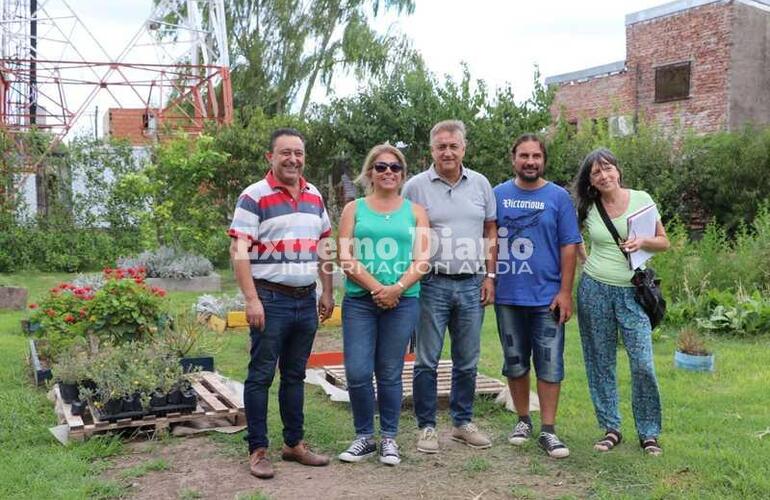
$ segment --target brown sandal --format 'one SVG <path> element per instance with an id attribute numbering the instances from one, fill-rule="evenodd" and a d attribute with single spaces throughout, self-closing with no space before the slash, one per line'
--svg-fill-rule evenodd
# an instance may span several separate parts
<path id="1" fill-rule="evenodd" d="M 622 442 L 622 436 L 619 431 L 611 430 L 607 430 L 603 439 L 595 443 L 594 450 L 601 452 L 607 452 L 611 450 L 616 446 Z"/>
<path id="2" fill-rule="evenodd" d="M 656 438 L 647 438 L 649 439 L 640 440 L 640 444 L 645 453 L 649 455 L 656 456 L 660 455 L 663 451 L 658 442 Z"/>

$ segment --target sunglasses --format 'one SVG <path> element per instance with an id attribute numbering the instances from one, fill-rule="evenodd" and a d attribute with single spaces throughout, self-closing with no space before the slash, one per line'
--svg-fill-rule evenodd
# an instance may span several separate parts
<path id="1" fill-rule="evenodd" d="M 403 171 L 403 167 L 400 163 L 375 162 L 373 165 L 374 170 L 379 173 L 383 173 L 389 169 L 393 173 L 400 173 Z"/>

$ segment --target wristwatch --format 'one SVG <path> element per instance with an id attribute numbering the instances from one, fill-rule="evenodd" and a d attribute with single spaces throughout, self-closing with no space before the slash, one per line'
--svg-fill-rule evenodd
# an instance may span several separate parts
<path id="1" fill-rule="evenodd" d="M 488 272 L 487 274 L 486 272 L 486 278 L 494 279 L 496 278 L 496 274 L 492 272 Z"/>

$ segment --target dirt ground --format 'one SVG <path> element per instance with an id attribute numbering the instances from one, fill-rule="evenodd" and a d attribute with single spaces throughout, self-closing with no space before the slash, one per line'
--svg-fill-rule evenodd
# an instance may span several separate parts
<path id="1" fill-rule="evenodd" d="M 276 476 L 270 480 L 259 480 L 249 474 L 247 456 L 234 457 L 226 447 L 203 435 L 172 440 L 168 442 L 148 441 L 128 444 L 129 453 L 116 458 L 105 473 L 105 477 L 129 485 L 128 496 L 139 499 L 163 499 L 190 498 L 223 499 L 247 498 L 254 495 L 275 499 L 294 499 L 317 498 L 344 499 L 361 498 L 378 499 L 427 498 L 456 499 L 540 498 L 558 498 L 566 495 L 585 496 L 584 481 L 565 473 L 557 462 L 530 448 L 522 450 L 514 449 L 501 435 L 490 450 L 474 450 L 451 440 L 447 431 L 440 433 L 441 454 L 433 455 L 420 454 L 413 447 L 418 431 L 403 431 L 400 436 L 402 463 L 396 467 L 383 466 L 375 459 L 359 464 L 345 464 L 334 458 L 328 467 L 312 468 L 281 461 L 278 448 L 271 450 Z M 341 351 L 341 333 L 339 328 L 327 327 L 319 330 L 313 351 Z M 162 459 L 167 466 L 164 470 L 147 472 L 139 477 L 126 478 L 128 472 L 145 462 Z M 340 452 L 349 443 L 339 443 Z"/>
<path id="2" fill-rule="evenodd" d="M 402 446 L 402 464 L 396 467 L 384 466 L 374 459 L 358 464 L 344 464 L 334 458 L 328 467 L 313 468 L 281 461 L 277 450 L 272 451 L 276 475 L 272 480 L 261 480 L 250 476 L 246 456 L 241 459 L 227 455 L 217 443 L 204 436 L 185 438 L 168 443 L 145 442 L 129 444 L 130 453 L 117 458 L 106 473 L 106 478 L 121 481 L 129 485 L 128 493 L 131 498 L 168 500 L 174 498 L 233 499 L 259 495 L 273 499 L 325 498 L 344 499 L 360 498 L 379 499 L 424 498 L 461 499 L 538 498 L 556 498 L 568 495 L 585 497 L 584 483 L 561 470 L 557 462 L 544 457 L 532 459 L 533 451 L 520 452 L 508 444 L 498 443 L 489 450 L 474 450 L 452 441 L 445 434 L 440 436 L 441 454 L 425 455 Z M 125 471 L 144 462 L 161 458 L 167 465 L 166 470 L 149 472 L 139 477 L 124 479 Z M 403 443 L 413 442 L 411 437 L 404 436 Z"/>

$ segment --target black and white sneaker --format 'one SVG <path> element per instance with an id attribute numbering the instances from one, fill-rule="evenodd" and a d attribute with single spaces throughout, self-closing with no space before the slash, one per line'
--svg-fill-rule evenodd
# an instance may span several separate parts
<path id="1" fill-rule="evenodd" d="M 532 425 L 524 421 L 519 421 L 515 426 L 512 432 L 509 436 L 508 440 L 512 445 L 520 446 L 526 443 L 530 438 L 532 434 Z"/>
<path id="2" fill-rule="evenodd" d="M 394 466 L 399 464 L 401 460 L 396 441 L 391 438 L 383 438 L 380 443 L 380 462 L 384 464 Z"/>
<path id="3" fill-rule="evenodd" d="M 376 454 L 377 452 L 377 448 L 374 440 L 370 438 L 361 437 L 354 440 L 346 451 L 340 454 L 338 458 L 342 461 L 353 463 L 361 461 Z"/>
<path id="4" fill-rule="evenodd" d="M 539 436 L 538 442 L 541 448 L 543 448 L 551 458 L 564 458 L 570 455 L 569 449 L 559 439 L 555 434 L 546 432 L 541 432 Z"/>

